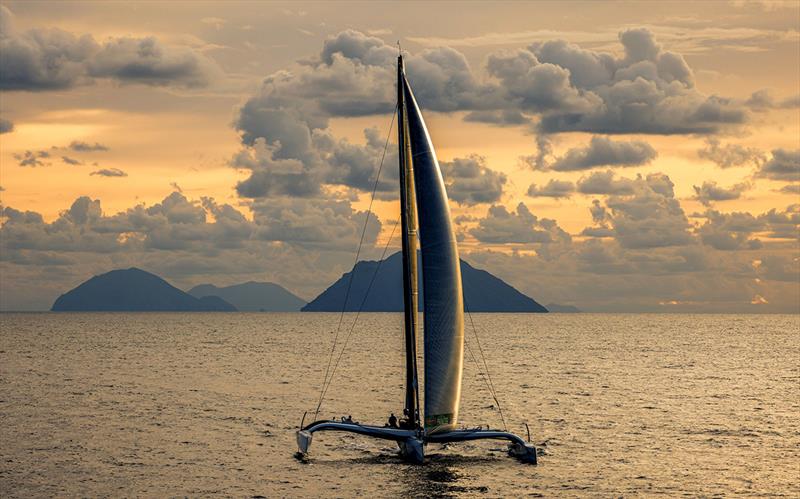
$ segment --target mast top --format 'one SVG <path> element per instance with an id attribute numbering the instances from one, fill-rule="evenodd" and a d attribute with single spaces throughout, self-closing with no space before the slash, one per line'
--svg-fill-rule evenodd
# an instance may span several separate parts
<path id="1" fill-rule="evenodd" d="M 403 58 L 401 45 L 399 40 L 397 40 L 398 54 L 398 71 L 403 72 L 404 72 L 404 62 Z"/>

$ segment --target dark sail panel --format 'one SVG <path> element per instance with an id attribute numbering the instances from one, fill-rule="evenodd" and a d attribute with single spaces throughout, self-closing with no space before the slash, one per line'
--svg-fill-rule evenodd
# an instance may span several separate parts
<path id="1" fill-rule="evenodd" d="M 411 150 L 416 197 L 424 292 L 424 309 L 425 409 L 424 426 L 429 433 L 453 429 L 457 423 L 463 363 L 464 333 L 463 298 L 458 252 L 444 182 L 431 140 L 422 116 L 407 80 L 402 77 L 408 135 Z"/>

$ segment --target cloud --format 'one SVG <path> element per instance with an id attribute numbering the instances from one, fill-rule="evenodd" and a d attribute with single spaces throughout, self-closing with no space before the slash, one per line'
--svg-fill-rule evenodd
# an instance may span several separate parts
<path id="1" fill-rule="evenodd" d="M 632 249 L 659 248 L 691 244 L 690 224 L 679 202 L 674 197 L 674 185 L 667 175 L 659 173 L 650 174 L 645 177 L 639 176 L 635 179 L 614 178 L 613 171 L 597 172 L 578 181 L 578 192 L 609 195 L 603 206 L 598 200 L 594 200 L 591 209 L 593 220 L 599 226 L 583 230 L 583 235 L 607 237 L 612 236 L 623 248 Z"/>
<path id="2" fill-rule="evenodd" d="M 499 201 L 502 196 L 504 186 L 507 181 L 507 175 L 487 168 L 484 156 L 472 155 L 464 158 L 456 158 L 450 162 L 442 162 L 441 166 L 449 198 L 461 204 L 471 206 L 481 203 L 493 203 Z"/>
<path id="3" fill-rule="evenodd" d="M 263 241 L 279 241 L 310 249 L 319 249 L 338 250 L 352 252 L 355 248 L 355 244 L 359 239 L 367 213 L 353 210 L 348 201 L 328 200 L 305 200 L 285 198 L 276 200 L 260 201 L 253 204 L 254 220 L 257 225 L 253 237 Z M 381 222 L 373 214 L 368 221 L 364 242 L 367 247 L 374 245 L 381 228 Z"/>
<path id="4" fill-rule="evenodd" d="M 577 183 L 577 191 L 583 194 L 592 194 L 609 195 L 614 194 L 618 195 L 623 194 L 633 194 L 635 185 L 634 180 L 623 178 L 616 179 L 613 170 L 608 170 L 604 172 L 594 172 L 580 179 Z"/>
<path id="5" fill-rule="evenodd" d="M 62 156 L 62 161 L 67 164 L 70 165 L 76 166 L 78 165 L 82 165 L 83 163 L 82 161 L 66 156 Z"/>
<path id="6" fill-rule="evenodd" d="M 800 180 L 800 150 L 773 149 L 771 158 L 763 164 L 756 174 L 757 177 L 766 178 L 773 180 L 794 182 Z"/>
<path id="7" fill-rule="evenodd" d="M 44 150 L 34 151 L 27 150 L 21 154 L 14 153 L 13 157 L 18 160 L 19 166 L 26 167 L 35 167 L 48 166 L 51 164 L 40 159 L 45 159 L 50 157 L 50 153 Z"/>
<path id="8" fill-rule="evenodd" d="M 69 149 L 78 152 L 108 151 L 110 149 L 104 145 L 97 142 L 93 144 L 81 141 L 72 141 L 69 146 Z"/>
<path id="9" fill-rule="evenodd" d="M 353 250 L 358 242 L 366 213 L 353 210 L 348 201 L 318 200 L 308 203 L 303 200 L 284 199 L 252 203 L 253 221 L 249 221 L 241 212 L 232 206 L 218 203 L 210 197 L 192 201 L 179 192 L 173 192 L 159 203 L 148 206 L 141 204 L 113 215 L 104 215 L 99 200 L 81 196 L 53 222 L 47 224 L 38 213 L 17 211 L 9 207 L 3 208 L 2 214 L 7 220 L 0 230 L 3 236 L 0 241 L 7 249 L 77 252 L 123 252 L 127 251 L 192 249 L 204 254 L 215 253 L 224 248 L 240 248 L 252 242 L 278 242 L 300 247 L 334 250 Z M 381 225 L 373 215 L 368 225 L 364 244 L 371 245 L 376 241 Z"/>
<path id="10" fill-rule="evenodd" d="M 11 133 L 14 129 L 14 125 L 11 121 L 4 118 L 0 118 L 0 134 Z"/>
<path id="11" fill-rule="evenodd" d="M 655 149 L 647 143 L 642 141 L 615 141 L 605 137 L 593 136 L 588 146 L 570 149 L 565 155 L 557 159 L 549 165 L 548 169 L 561 172 L 586 170 L 602 166 L 615 166 L 628 167 L 645 165 L 651 162 L 657 155 Z"/>
<path id="12" fill-rule="evenodd" d="M 719 140 L 714 138 L 710 138 L 706 140 L 706 147 L 698 151 L 698 157 L 711 161 L 722 168 L 736 167 L 751 164 L 755 166 L 759 166 L 765 161 L 765 157 L 763 153 L 757 149 L 743 146 L 738 144 L 731 144 L 721 145 Z"/>
<path id="13" fill-rule="evenodd" d="M 113 38 L 101 45 L 90 35 L 77 36 L 56 28 L 21 31 L 17 30 L 14 16 L 6 6 L 0 6 L 0 50 L 4 54 L 0 61 L 0 90 L 46 91 L 64 89 L 92 83 L 96 79 L 110 79 L 122 83 L 137 83 L 159 86 L 174 85 L 188 87 L 205 86 L 219 71 L 218 65 L 204 55 L 188 47 L 166 46 L 153 37 L 139 38 Z"/>
<path id="14" fill-rule="evenodd" d="M 95 176 L 95 175 L 99 176 L 110 177 L 126 177 L 127 173 L 119 169 L 115 168 L 111 168 L 107 169 L 102 169 L 91 172 L 90 175 Z"/>
<path id="15" fill-rule="evenodd" d="M 562 181 L 555 179 L 551 179 L 548 183 L 541 187 L 539 187 L 535 184 L 530 185 L 527 191 L 527 195 L 531 197 L 569 198 L 575 190 L 575 185 L 569 181 Z"/>
<path id="16" fill-rule="evenodd" d="M 790 194 L 800 194 L 800 184 L 789 184 L 784 186 L 778 191 L 780 192 Z"/>
<path id="17" fill-rule="evenodd" d="M 478 226 L 468 232 L 480 242 L 496 244 L 520 244 L 541 243 L 545 244 L 557 242 L 571 242 L 571 237 L 557 225 L 553 219 L 539 219 L 522 203 L 518 203 L 515 212 L 509 212 L 503 205 L 494 205 L 489 208 L 486 216 L 478 220 Z"/>
<path id="18" fill-rule="evenodd" d="M 800 107 L 800 94 L 784 98 L 785 99 L 778 100 L 774 97 L 769 89 L 762 89 L 753 93 L 744 104 L 757 111 L 764 111 L 772 109 L 791 109 Z"/>
<path id="19" fill-rule="evenodd" d="M 726 126 L 744 123 L 747 118 L 746 110 L 729 98 L 702 95 L 695 87 L 693 73 L 681 55 L 663 50 L 649 29 L 639 28 L 622 31 L 618 37 L 624 48 L 624 57 L 620 59 L 563 42 L 534 43 L 529 49 L 533 57 L 520 55 L 515 64 L 524 68 L 538 62 L 569 69 L 571 86 L 593 104 L 587 109 L 579 110 L 567 108 L 557 109 L 543 115 L 538 126 L 543 133 L 578 131 L 610 134 L 623 133 L 674 134 L 711 134 Z"/>
<path id="20" fill-rule="evenodd" d="M 749 183 L 739 183 L 734 185 L 729 188 L 720 187 L 715 181 L 706 181 L 700 186 L 692 186 L 696 193 L 695 198 L 705 206 L 710 206 L 713 201 L 723 201 L 739 199 L 742 193 L 748 190 L 752 187 Z"/>
<path id="21" fill-rule="evenodd" d="M 760 249 L 764 244 L 755 236 L 759 234 L 771 239 L 784 239 L 796 241 L 800 235 L 800 204 L 789 205 L 785 210 L 772 209 L 759 215 L 754 215 L 748 212 L 740 212 L 724 213 L 714 210 L 708 210 L 700 216 L 706 218 L 706 222 L 698 228 L 697 232 L 703 243 L 719 250 L 728 251 L 744 249 Z"/>
<path id="22" fill-rule="evenodd" d="M 706 134 L 747 121 L 747 108 L 730 99 L 702 94 L 695 88 L 693 73 L 680 55 L 662 49 L 648 29 L 624 30 L 618 37 L 625 51 L 623 57 L 581 48 L 558 39 L 534 44 L 527 48 L 489 54 L 485 68 L 488 78 L 479 78 L 462 53 L 448 47 L 429 48 L 405 58 L 407 72 L 421 106 L 428 112 L 466 111 L 465 120 L 504 125 L 526 125 L 538 127 L 539 154 L 529 160 L 542 165 L 549 152 L 548 134 L 571 131 L 602 133 Z M 395 92 L 386 82 L 395 80 L 396 48 L 380 39 L 348 29 L 326 39 L 318 56 L 298 61 L 290 70 L 281 70 L 266 77 L 259 90 L 240 107 L 235 123 L 245 146 L 252 147 L 260 137 L 273 148 L 274 159 L 299 159 L 308 170 L 318 169 L 324 152 L 317 149 L 335 142 L 329 131 L 330 118 L 388 114 L 394 108 Z M 575 151 L 563 159 L 563 168 L 585 168 L 589 166 L 644 164 L 655 157 L 655 151 L 644 142 L 613 142 L 609 139 L 596 138 L 586 151 Z M 355 182 L 341 181 L 345 186 Z"/>
<path id="23" fill-rule="evenodd" d="M 383 197 L 397 197 L 398 188 L 397 147 L 391 147 L 384 156 L 385 138 L 378 136 L 376 129 L 367 129 L 364 133 L 366 141 L 364 145 L 353 144 L 345 140 L 336 140 L 328 132 L 314 131 L 306 148 L 299 154 L 284 154 L 285 150 L 279 141 L 269 146 L 264 138 L 257 138 L 252 146 L 245 146 L 234 157 L 231 163 L 233 167 L 251 170 L 250 177 L 238 183 L 236 188 L 239 196 L 257 198 L 280 196 L 315 197 L 323 193 L 323 186 L 343 186 L 369 192 L 374 188 Z M 375 185 L 375 179 L 382 158 L 383 164 L 379 181 Z"/>

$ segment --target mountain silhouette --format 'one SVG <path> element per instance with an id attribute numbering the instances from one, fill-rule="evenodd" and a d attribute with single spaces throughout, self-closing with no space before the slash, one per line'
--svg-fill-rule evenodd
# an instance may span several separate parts
<path id="1" fill-rule="evenodd" d="M 403 310 L 402 271 L 402 260 L 401 253 L 397 252 L 383 261 L 359 261 L 352 271 L 344 275 L 316 298 L 301 309 L 305 312 L 340 312 L 343 306 L 351 273 L 353 278 L 345 311 L 358 311 L 363 301 L 362 311 L 373 312 L 394 312 Z M 495 312 L 538 313 L 547 312 L 546 308 L 498 278 L 483 270 L 477 269 L 461 260 L 461 270 L 466 309 L 472 312 Z M 419 282 L 419 302 L 422 309 L 424 292 L 421 275 Z M 380 262 L 380 266 L 368 295 L 367 288 Z"/>
<path id="2" fill-rule="evenodd" d="M 209 284 L 198 285 L 187 291 L 191 295 L 198 298 L 216 296 L 235 306 L 240 311 L 266 311 L 295 312 L 300 310 L 307 302 L 298 297 L 279 285 L 267 282 L 251 282 L 224 287 L 219 287 Z"/>
<path id="3" fill-rule="evenodd" d="M 112 270 L 102 275 L 95 276 L 59 297 L 52 306 L 51 311 L 236 311 L 236 308 L 219 297 L 211 296 L 198 299 L 171 285 L 161 278 L 155 275 L 137 268 Z"/>

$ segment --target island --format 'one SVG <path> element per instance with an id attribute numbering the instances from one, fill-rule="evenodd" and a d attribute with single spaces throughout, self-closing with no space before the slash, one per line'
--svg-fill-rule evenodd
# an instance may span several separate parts
<path id="1" fill-rule="evenodd" d="M 402 273 L 402 254 L 398 252 L 382 261 L 359 261 L 350 272 L 346 273 L 318 296 L 301 309 L 305 312 L 341 312 L 344 306 L 344 311 L 358 311 L 360 307 L 364 312 L 397 312 L 403 310 Z M 490 273 L 476 268 L 462 260 L 460 261 L 466 311 L 472 312 L 547 313 L 548 309 Z M 419 301 L 421 309 L 424 297 L 423 283 L 420 275 L 419 286 Z M 352 275 L 349 297 L 344 304 L 351 273 Z M 369 287 L 374 273 L 376 278 Z M 420 258 L 420 270 L 422 265 Z"/>
<path id="2" fill-rule="evenodd" d="M 236 307 L 216 296 L 195 297 L 173 286 L 158 276 L 137 268 L 115 270 L 93 277 L 56 299 L 51 309 L 53 311 L 122 311 L 126 312 L 143 311 L 172 311 L 195 312 L 221 311 L 225 312 L 236 311 Z"/>

